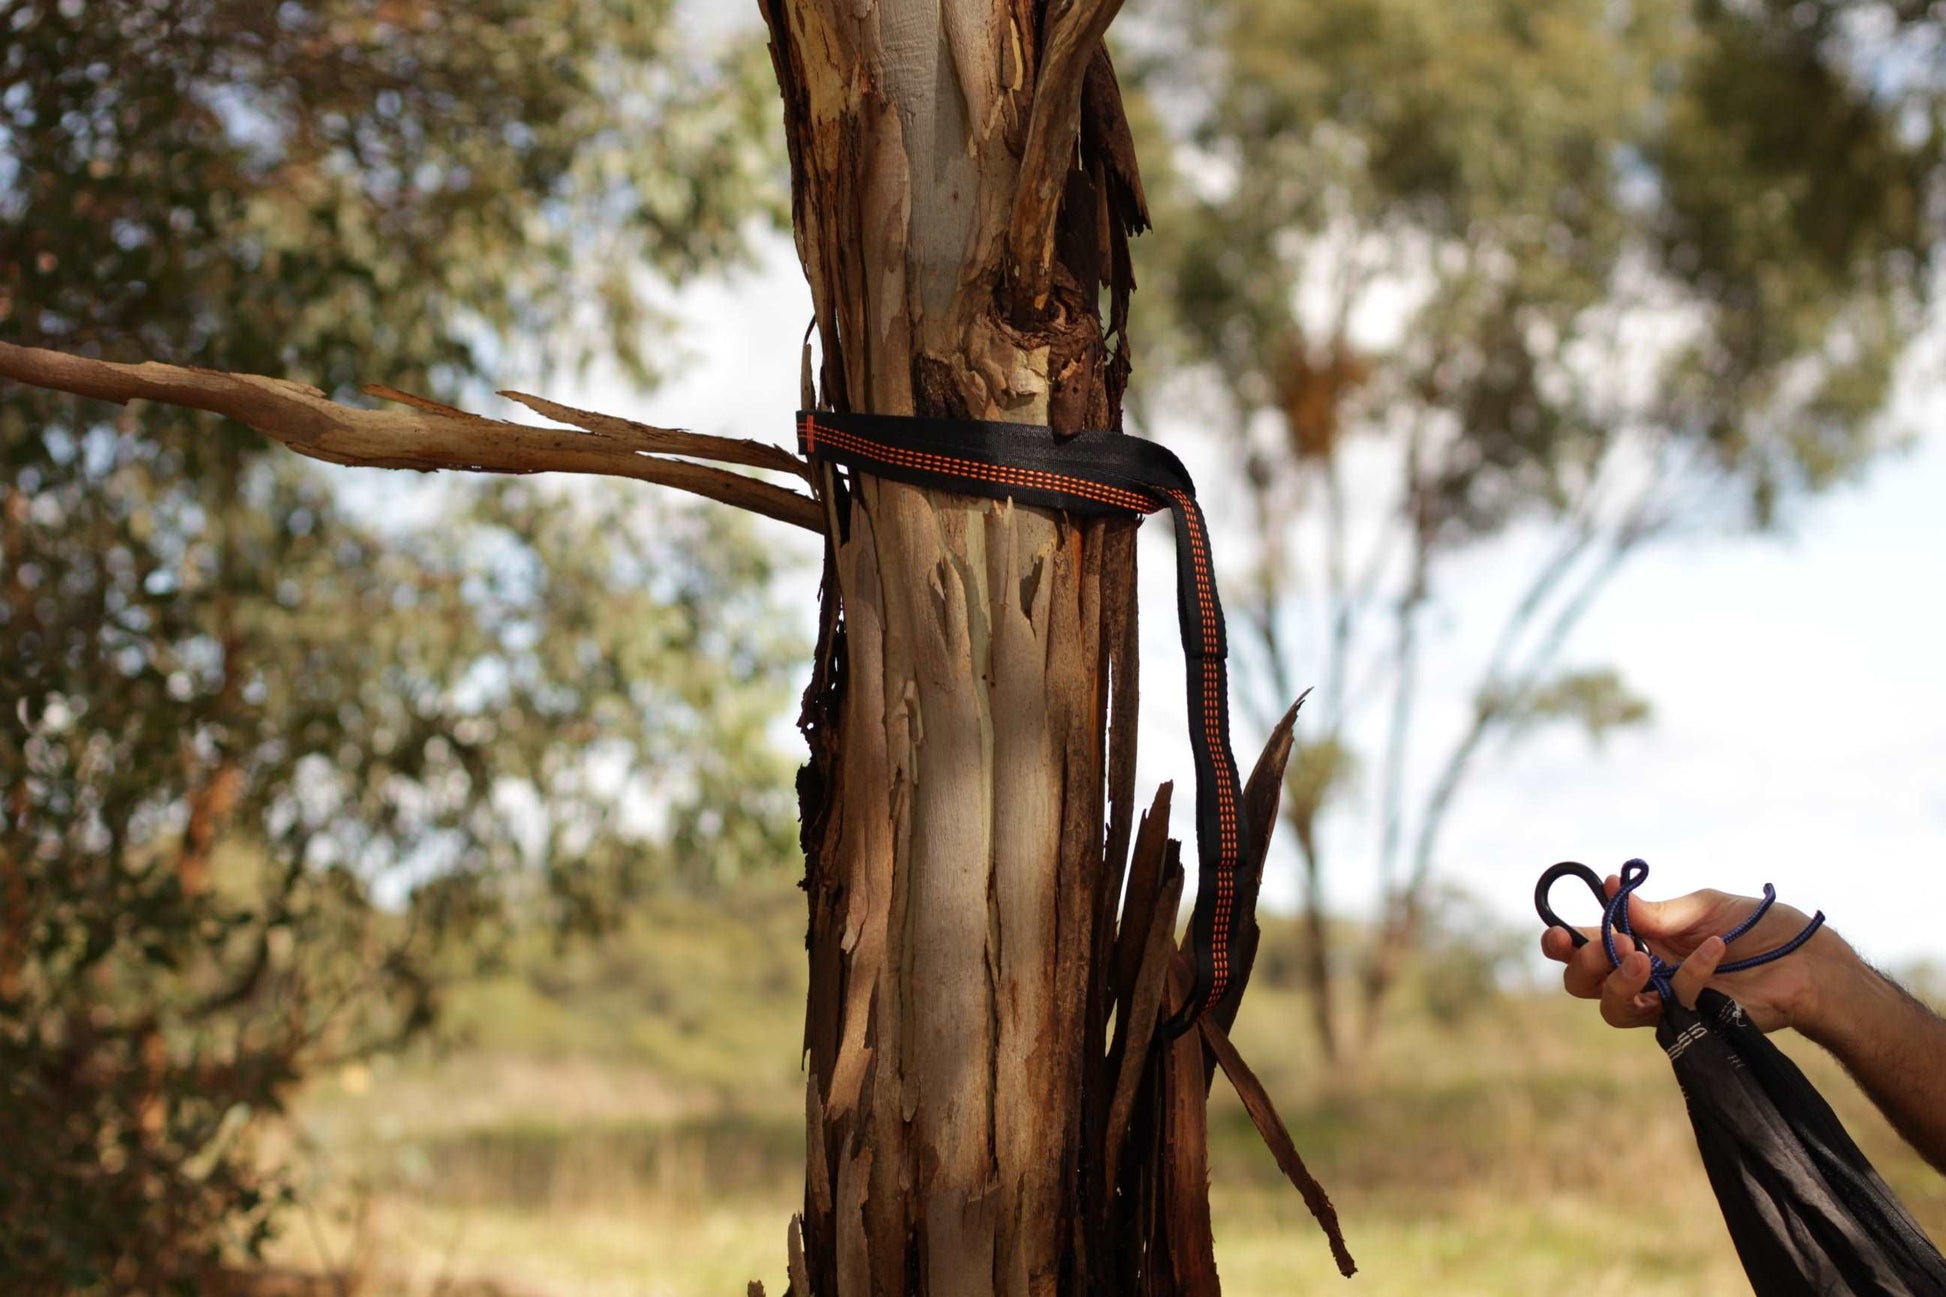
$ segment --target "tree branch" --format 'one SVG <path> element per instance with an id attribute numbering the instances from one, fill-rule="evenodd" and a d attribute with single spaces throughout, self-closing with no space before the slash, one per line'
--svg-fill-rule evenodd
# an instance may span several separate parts
<path id="1" fill-rule="evenodd" d="M 1326 507 L 1326 580 L 1329 628 L 1325 694 L 1328 722 L 1334 733 L 1342 728 L 1346 702 L 1344 693 L 1351 646 L 1353 613 L 1347 575 L 1347 509 L 1340 465 L 1335 448 L 1329 452 L 1321 471 Z"/>
<path id="2" fill-rule="evenodd" d="M 1597 596 L 1633 552 L 1657 531 L 1650 511 L 1661 480 L 1660 471 L 1642 489 L 1633 508 L 1618 525 L 1606 551 L 1557 610 L 1541 640 L 1511 676 L 1503 660 L 1484 677 L 1488 687 L 1501 683 L 1503 698 L 1491 706 L 1483 699 L 1476 704 L 1474 719 L 1463 737 L 1449 754 L 1423 811 L 1414 850 L 1410 875 L 1400 895 L 1399 930 L 1415 925 L 1421 898 L 1430 879 L 1434 852 L 1453 800 L 1472 763 L 1494 727 L 1515 710 L 1518 702 L 1536 689 L 1557 658 L 1561 648 Z M 1538 576 L 1516 614 L 1523 621 L 1529 620 L 1547 593 L 1559 585 L 1573 558 L 1582 553 L 1586 544 L 1576 544 L 1559 554 Z"/>
<path id="3" fill-rule="evenodd" d="M 1244 477 L 1253 504 L 1257 532 L 1262 541 L 1263 558 L 1258 567 L 1254 603 L 1245 605 L 1240 610 L 1260 641 L 1269 680 L 1269 707 L 1283 708 L 1285 700 L 1295 694 L 1280 626 L 1280 616 L 1287 598 L 1287 565 L 1290 521 L 1298 514 L 1297 508 L 1277 508 L 1270 497 L 1277 484 L 1272 473 L 1247 470 Z M 1251 699 L 1252 708 L 1273 725 L 1278 713 L 1271 711 L 1254 694 Z M 1238 444 L 1247 446 L 1247 419 L 1239 416 L 1233 434 Z M 1247 406 L 1232 388 L 1232 410 L 1242 411 Z"/>
<path id="4" fill-rule="evenodd" d="M 1026 141 L 1021 158 L 1010 233 L 1011 304 L 1015 311 L 1045 309 L 1050 291 L 1055 230 L 1068 173 L 1074 165 L 1082 92 L 1088 65 L 1124 0 L 1051 0 L 1044 23 L 1043 50 Z"/>
<path id="5" fill-rule="evenodd" d="M 710 460 L 787 473 L 809 482 L 811 469 L 804 460 L 777 445 L 746 439 L 730 438 L 651 426 L 620 417 L 591 412 L 512 390 L 502 390 L 497 394 L 520 404 L 549 419 L 611 438 L 639 452 Z M 381 394 L 369 386 L 366 391 Z"/>
<path id="6" fill-rule="evenodd" d="M 287 380 L 160 364 L 120 364 L 0 343 L 0 376 L 32 386 L 118 403 L 144 399 L 228 416 L 308 457 L 342 465 L 523 474 L 556 471 L 631 478 L 683 490 L 814 531 L 824 529 L 820 510 L 812 497 L 738 473 L 659 455 L 681 454 L 803 474 L 803 466 L 780 448 L 641 425 L 511 393 L 510 398 L 584 430 L 544 428 L 486 418 L 388 388 L 367 388 L 371 394 L 409 406 L 409 410 L 365 410 L 338 404 L 313 387 Z"/>
<path id="7" fill-rule="evenodd" d="M 1418 615 L 1428 598 L 1433 539 L 1424 521 L 1422 499 L 1424 475 L 1421 459 L 1424 429 L 1422 420 L 1413 425 L 1403 461 L 1404 483 L 1399 505 L 1412 542 L 1412 552 L 1406 587 L 1400 594 L 1395 608 L 1396 678 L 1387 735 L 1381 801 L 1381 843 L 1377 868 L 1382 907 L 1387 904 L 1393 889 L 1397 855 L 1402 836 L 1403 800 L 1406 753 L 1412 716 L 1417 704 Z"/>

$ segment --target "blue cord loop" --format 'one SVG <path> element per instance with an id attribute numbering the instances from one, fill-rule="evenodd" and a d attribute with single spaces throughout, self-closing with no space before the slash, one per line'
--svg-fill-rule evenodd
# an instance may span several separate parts
<path id="1" fill-rule="evenodd" d="M 1545 923 L 1568 930 L 1577 948 L 1589 939 L 1557 916 L 1548 905 L 1548 893 L 1556 879 L 1571 873 L 1585 881 L 1604 906 L 1600 935 L 1612 966 L 1618 967 L 1624 957 L 1616 946 L 1614 933 L 1618 930 L 1636 940 L 1629 921 L 1628 898 L 1648 878 L 1649 866 L 1639 857 L 1623 864 L 1620 885 L 1614 897 L 1605 899 L 1603 884 L 1590 868 L 1575 862 L 1563 862 L 1547 870 L 1536 890 L 1536 905 Z M 1820 910 L 1809 920 L 1803 929 L 1783 945 L 1754 956 L 1719 964 L 1715 974 L 1728 974 L 1759 967 L 1787 956 L 1805 944 L 1825 922 L 1825 914 Z M 1636 941 L 1650 960 L 1650 983 L 1665 1003 L 1674 1002 L 1673 979 L 1684 961 L 1668 964 L 1643 943 Z M 1762 920 L 1777 898 L 1773 885 L 1765 883 L 1762 900 L 1754 911 L 1722 936 L 1727 946 L 1746 934 Z"/>

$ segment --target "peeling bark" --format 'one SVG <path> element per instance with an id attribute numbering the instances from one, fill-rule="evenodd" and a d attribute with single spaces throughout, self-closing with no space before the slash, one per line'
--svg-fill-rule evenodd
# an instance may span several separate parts
<path id="1" fill-rule="evenodd" d="M 1128 530 L 871 479 L 826 482 L 838 616 L 828 616 L 820 660 L 844 659 L 842 696 L 807 701 L 839 719 L 837 735 L 815 748 L 808 788 L 827 800 L 805 814 L 827 825 L 806 847 L 813 983 L 806 1035 L 813 1111 L 805 1213 L 809 1292 L 1045 1295 L 1074 1290 L 1087 1048 L 1100 905 L 1108 661 L 1101 610 L 1133 587 Z M 821 400 L 830 408 L 1004 419 L 1077 428 L 1118 423 L 1096 298 L 1097 275 L 1062 274 L 1070 308 L 1031 328 L 1017 323 L 1000 296 L 1024 142 L 1036 104 L 1040 26 L 1032 0 L 914 0 L 862 5 L 824 1 L 767 5 L 793 163 L 795 230 L 817 312 Z M 1091 210 L 1073 214 L 1093 231 L 1105 222 Z"/>
<path id="2" fill-rule="evenodd" d="M 837 603 L 819 658 L 844 661 L 842 696 L 808 701 L 838 719 L 838 733 L 815 750 L 808 787 L 827 800 L 806 815 L 827 825 L 807 851 L 813 983 L 806 1039 L 813 1102 L 805 1218 L 809 1292 L 1045 1295 L 1068 1290 L 1080 1179 L 1084 1047 L 1101 876 L 1106 665 L 1101 606 L 1130 585 L 1132 552 L 1122 544 L 1104 571 L 1106 526 L 870 479 L 825 482 Z M 1039 29 L 1032 0 L 916 0 L 860 5 L 832 1 L 767 6 L 793 161 L 795 230 L 816 307 L 822 401 L 834 409 L 1112 425 L 1095 283 L 1066 276 L 1072 308 L 1057 323 L 1019 328 L 997 294 L 1035 85 Z M 1053 409 L 1050 358 L 1073 357 L 1062 382 L 1088 397 Z"/>

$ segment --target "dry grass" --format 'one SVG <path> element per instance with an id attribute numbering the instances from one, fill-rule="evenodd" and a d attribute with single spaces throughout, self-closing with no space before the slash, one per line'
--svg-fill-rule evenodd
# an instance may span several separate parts
<path id="1" fill-rule="evenodd" d="M 801 956 L 796 908 L 788 899 L 741 907 L 734 922 L 693 909 L 646 918 L 658 940 L 549 964 L 546 994 L 513 980 L 482 988 L 457 1006 L 470 1042 L 452 1051 L 324 1080 L 300 1104 L 288 1156 L 313 1174 L 322 1210 L 287 1227 L 277 1258 L 290 1266 L 339 1265 L 366 1272 L 365 1294 L 458 1294 L 461 1284 L 489 1280 L 503 1293 L 646 1297 L 741 1294 L 752 1277 L 781 1293 L 785 1225 L 797 1199 L 801 1095 L 795 1079 Z M 1544 992 L 1495 999 L 1456 1024 L 1407 1008 L 1359 1076 L 1332 1075 L 1312 1049 L 1302 998 L 1284 987 L 1257 988 L 1236 1035 L 1291 1124 L 1299 1146 L 1337 1200 L 1362 1271 L 1351 1291 L 1369 1294 L 1529 1294 L 1563 1289 L 1630 1297 L 1747 1291 L 1695 1153 L 1679 1092 L 1650 1036 L 1606 1030 L 1587 1007 Z M 1316 1230 L 1220 1081 L 1211 1144 L 1219 1264 L 1231 1297 L 1331 1290 L 1340 1284 Z M 1928 1229 L 1946 1238 L 1946 1183 L 1909 1152 L 1830 1061 L 1799 1042 L 1786 1042 Z"/>

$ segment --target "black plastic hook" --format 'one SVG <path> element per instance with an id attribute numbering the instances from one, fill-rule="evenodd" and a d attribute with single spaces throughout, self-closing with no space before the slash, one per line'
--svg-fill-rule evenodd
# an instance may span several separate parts
<path id="1" fill-rule="evenodd" d="M 1563 929 L 1569 933 L 1574 946 L 1578 948 L 1588 943 L 1589 937 L 1574 926 L 1565 921 L 1552 909 L 1549 898 L 1552 887 L 1562 878 L 1572 876 L 1578 878 L 1586 884 L 1598 904 L 1605 912 L 1609 902 L 1603 879 L 1590 867 L 1578 861 L 1563 861 L 1552 866 L 1543 873 L 1537 883 L 1534 899 L 1537 913 L 1546 925 Z"/>

